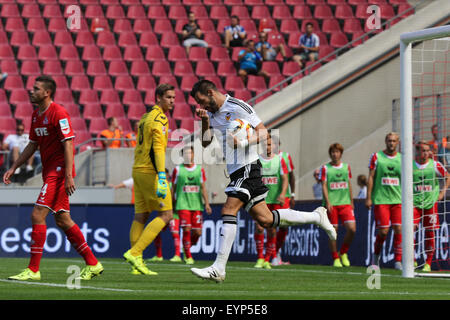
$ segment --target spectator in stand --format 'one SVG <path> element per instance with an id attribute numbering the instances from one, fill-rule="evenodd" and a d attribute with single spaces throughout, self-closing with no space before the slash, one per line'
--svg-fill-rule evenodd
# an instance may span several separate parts
<path id="1" fill-rule="evenodd" d="M 189 22 L 183 26 L 182 36 L 183 40 L 183 45 L 186 49 L 187 54 L 189 54 L 190 48 L 192 46 L 208 47 L 208 43 L 206 41 L 202 40 L 203 34 L 201 30 L 196 21 L 195 14 L 194 12 L 190 12 L 188 18 Z"/>
<path id="2" fill-rule="evenodd" d="M 275 60 L 279 52 L 282 56 L 285 61 L 286 59 L 286 52 L 284 46 L 280 43 L 278 46 L 274 47 L 268 42 L 268 36 L 266 32 L 260 32 L 259 37 L 260 41 L 256 44 L 255 48 L 261 55 L 265 61 L 271 61 Z"/>
<path id="3" fill-rule="evenodd" d="M 100 138 L 105 138 L 110 139 L 105 141 L 101 141 L 104 148 L 119 148 L 122 146 L 122 142 L 120 139 L 124 137 L 123 134 L 122 128 L 119 124 L 117 119 L 115 117 L 111 117 L 107 119 L 108 127 L 109 125 L 108 129 L 103 130 L 100 134 Z"/>
<path id="4" fill-rule="evenodd" d="M 446 142 L 450 140 L 450 136 L 447 136 L 443 142 L 439 144 L 438 148 L 437 157 L 439 161 L 443 163 L 447 170 L 449 170 L 450 168 L 450 143 Z M 431 150 L 433 147 L 433 145 L 429 144 L 430 148 L 430 159 L 435 159 L 436 156 L 434 154 Z"/>
<path id="5" fill-rule="evenodd" d="M 126 145 L 129 147 L 135 147 L 136 145 L 136 139 L 138 132 L 139 122 L 135 120 L 134 119 L 132 124 L 133 126 L 133 131 L 129 133 L 124 137 L 128 139 L 132 139 L 133 140 L 128 140 L 126 141 Z"/>
<path id="6" fill-rule="evenodd" d="M 447 142 L 447 138 L 443 137 L 441 141 L 439 141 L 438 132 L 439 134 L 438 125 L 439 124 L 435 124 L 431 127 L 431 131 L 433 138 L 432 140 L 428 141 L 428 143 L 431 147 L 431 151 L 433 152 L 434 156 L 434 160 L 437 160 L 437 158 L 439 151 L 440 146 L 444 146 L 444 149 Z"/>
<path id="7" fill-rule="evenodd" d="M 240 47 L 245 46 L 246 42 L 246 32 L 244 28 L 240 25 L 239 24 L 239 19 L 236 15 L 232 15 L 234 16 L 231 16 L 231 25 L 224 28 L 224 38 L 225 46 L 226 48 L 235 47 Z"/>
<path id="8" fill-rule="evenodd" d="M 24 126 L 22 122 L 19 122 L 16 127 L 16 134 L 10 134 L 5 138 L 3 146 L 3 150 L 9 151 L 13 162 L 15 162 L 19 157 L 19 156 L 23 151 L 29 142 L 29 135 L 24 132 Z M 33 171 L 33 167 L 34 155 L 33 155 L 27 160 L 26 171 L 29 172 Z M 21 169 L 20 167 L 15 170 L 14 174 L 20 174 Z"/>
<path id="9" fill-rule="evenodd" d="M 256 52 L 255 44 L 253 40 L 249 40 L 247 43 L 246 48 L 241 50 L 238 56 L 238 60 L 240 64 L 240 67 L 238 71 L 238 74 L 246 84 L 247 80 L 247 74 L 263 76 L 268 82 L 270 76 L 266 71 L 261 69 L 262 62 L 263 60 L 261 55 L 257 50 Z"/>
<path id="10" fill-rule="evenodd" d="M 357 183 L 360 188 L 360 190 L 357 197 L 355 198 L 360 199 L 366 199 L 367 193 L 367 178 L 366 176 L 361 174 L 362 175 L 358 175 L 357 179 Z"/>
<path id="11" fill-rule="evenodd" d="M 129 178 L 116 185 L 112 184 L 108 184 L 108 187 L 115 189 L 120 189 L 125 188 L 131 190 L 131 204 L 134 204 L 135 200 L 134 193 L 134 181 L 132 177 Z"/>
<path id="12" fill-rule="evenodd" d="M 322 185 L 320 179 L 319 180 L 320 170 L 318 169 L 316 169 L 313 174 L 314 177 L 316 181 L 316 183 L 312 186 L 314 198 L 317 200 L 322 200 L 323 196 Z"/>
<path id="13" fill-rule="evenodd" d="M 318 60 L 318 58 L 320 43 L 319 37 L 313 33 L 314 28 L 312 23 L 307 23 L 306 28 L 306 33 L 300 36 L 299 40 L 299 44 L 300 48 L 299 52 L 293 56 L 293 60 L 299 64 L 300 68 L 304 68 L 303 67 L 305 61 L 314 61 Z"/>

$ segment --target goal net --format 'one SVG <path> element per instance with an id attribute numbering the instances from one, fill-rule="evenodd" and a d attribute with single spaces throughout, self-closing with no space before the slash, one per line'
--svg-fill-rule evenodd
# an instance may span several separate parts
<path id="1" fill-rule="evenodd" d="M 445 189 L 446 177 L 443 168 L 450 169 L 450 39 L 450 25 L 403 34 L 400 43 L 401 69 L 401 92 L 399 108 L 399 126 L 401 130 L 401 149 L 403 154 L 402 171 L 402 225 L 403 277 L 426 276 L 450 276 L 450 253 L 449 246 L 450 212 L 450 190 L 439 200 L 438 192 Z M 421 149 L 416 149 L 421 141 L 430 146 L 429 158 L 434 160 L 436 164 L 428 166 L 416 163 L 415 158 Z"/>

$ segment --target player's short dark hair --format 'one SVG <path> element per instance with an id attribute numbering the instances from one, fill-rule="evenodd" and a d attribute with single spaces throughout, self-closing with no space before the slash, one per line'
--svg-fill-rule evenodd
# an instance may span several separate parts
<path id="1" fill-rule="evenodd" d="M 51 92 L 51 97 L 53 100 L 56 90 L 56 83 L 54 79 L 51 76 L 47 75 L 40 75 L 42 76 L 38 76 L 35 80 L 35 82 L 42 82 L 45 90 L 50 90 Z"/>
<path id="2" fill-rule="evenodd" d="M 238 16 L 236 15 L 232 15 L 231 18 L 232 20 L 233 18 L 236 19 L 239 23 L 240 20 Z"/>
<path id="3" fill-rule="evenodd" d="M 314 24 L 310 22 L 308 22 L 307 24 L 306 22 L 306 27 L 310 26 L 314 27 Z"/>
<path id="4" fill-rule="evenodd" d="M 365 186 L 367 186 L 367 179 L 366 175 L 360 174 L 362 175 L 358 175 L 357 180 L 358 184 Z"/>
<path id="5" fill-rule="evenodd" d="M 107 119 L 107 123 L 109 127 L 112 123 L 114 119 L 114 117 L 110 117 L 108 118 Z"/>
<path id="6" fill-rule="evenodd" d="M 214 82 L 207 80 L 201 80 L 194 84 L 194 85 L 190 93 L 190 94 L 194 99 L 196 96 L 197 92 L 201 93 L 199 94 L 207 95 L 208 90 L 219 91 L 214 83 Z"/>
<path id="7" fill-rule="evenodd" d="M 337 150 L 341 152 L 341 156 L 342 155 L 344 151 L 344 147 L 339 143 L 334 143 L 330 145 L 328 152 L 331 157 L 331 153 L 333 150 Z"/>
<path id="8" fill-rule="evenodd" d="M 172 85 L 167 83 L 163 83 L 159 85 L 158 85 L 155 90 L 155 98 L 157 97 L 162 98 L 164 95 L 166 91 L 175 90 L 175 87 Z"/>

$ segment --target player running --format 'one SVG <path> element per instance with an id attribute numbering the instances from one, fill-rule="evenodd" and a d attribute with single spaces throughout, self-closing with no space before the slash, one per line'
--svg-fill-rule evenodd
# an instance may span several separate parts
<path id="1" fill-rule="evenodd" d="M 395 269 L 401 270 L 402 249 L 401 244 L 402 240 L 401 229 L 401 210 L 402 206 L 401 191 L 401 154 L 396 150 L 399 143 L 399 134 L 392 132 L 386 135 L 385 140 L 386 148 L 382 151 L 372 154 L 369 165 L 369 174 L 366 207 L 370 210 L 374 203 L 374 214 L 376 225 L 377 233 L 374 247 L 373 264 L 379 265 L 380 253 L 387 236 L 390 227 L 392 227 L 394 234 L 394 247 Z"/>
<path id="2" fill-rule="evenodd" d="M 41 280 L 41 274 L 39 269 L 46 237 L 46 219 L 49 213 L 52 213 L 57 226 L 65 232 L 68 240 L 85 261 L 86 265 L 81 272 L 78 278 L 82 280 L 89 280 L 102 273 L 104 269 L 102 265 L 93 254 L 77 224 L 71 219 L 70 212 L 69 196 L 73 194 L 76 188 L 74 181 L 75 173 L 73 140 L 75 136 L 68 113 L 64 108 L 53 101 L 56 90 L 56 82 L 49 76 L 38 76 L 29 95 L 31 103 L 38 106 L 31 116 L 32 121 L 30 131 L 30 141 L 22 153 L 9 170 L 3 175 L 3 181 L 6 185 L 11 183 L 10 179 L 16 169 L 23 164 L 39 149 L 41 154 L 43 186 L 31 214 L 32 227 L 30 252 L 31 256 L 28 267 L 19 274 L 9 277 L 10 280 Z"/>
<path id="3" fill-rule="evenodd" d="M 215 136 L 221 142 L 227 164 L 227 168 L 231 181 L 225 190 L 227 198 L 222 210 L 223 225 L 220 233 L 218 254 L 213 265 L 202 269 L 192 268 L 192 273 L 200 278 L 214 280 L 218 282 L 225 281 L 226 265 L 237 232 L 237 213 L 243 206 L 248 212 L 263 228 L 275 228 L 279 226 L 297 225 L 309 223 L 315 223 L 325 230 L 330 238 L 336 239 L 336 231 L 328 220 L 325 208 L 320 207 L 312 212 L 302 212 L 289 209 L 270 210 L 265 201 L 269 189 L 262 183 L 261 174 L 261 163 L 255 145 L 267 139 L 267 130 L 251 106 L 242 101 L 221 93 L 212 81 L 202 80 L 195 84 L 190 94 L 202 108 L 197 109 L 196 114 L 202 119 L 202 147 L 207 147 Z M 255 133 L 247 139 L 239 140 L 234 136 L 227 136 L 228 123 L 236 119 L 247 120 L 255 128 Z M 229 137 L 234 148 L 227 147 Z M 214 133 L 210 128 L 214 129 Z"/>
<path id="4" fill-rule="evenodd" d="M 450 185 L 450 176 L 444 166 L 438 161 L 434 160 L 430 153 L 431 147 L 424 141 L 419 141 L 416 146 L 416 158 L 413 165 L 414 205 L 414 227 L 416 231 L 421 220 L 425 231 L 425 242 L 426 262 L 422 270 L 423 272 L 431 272 L 431 265 L 435 250 L 435 231 L 439 229 L 438 204 L 444 197 L 447 189 Z M 440 191 L 439 181 L 439 177 L 445 177 L 446 181 L 444 187 Z"/>
<path id="5" fill-rule="evenodd" d="M 171 193 L 168 186 L 165 169 L 165 155 L 168 139 L 168 120 L 165 113 L 172 109 L 175 101 L 175 91 L 173 86 L 168 84 L 160 84 L 155 91 L 156 105 L 152 107 L 151 111 L 143 115 L 139 122 L 138 139 L 135 149 L 134 162 L 132 173 L 135 189 L 135 216 L 130 231 L 131 249 L 124 253 L 124 258 L 136 269 L 143 274 L 148 275 L 158 274 L 148 269 L 143 260 L 143 252 L 173 217 Z M 158 211 L 158 216 L 145 226 L 150 214 L 153 210 Z"/>
<path id="6" fill-rule="evenodd" d="M 333 267 L 349 267 L 350 263 L 347 252 L 353 240 L 356 230 L 356 225 L 354 213 L 354 206 L 353 201 L 351 179 L 352 178 L 350 165 L 341 161 L 344 149 L 340 143 L 335 143 L 330 146 L 328 151 L 331 161 L 320 168 L 320 174 L 319 178 L 322 182 L 323 198 L 323 205 L 327 208 L 329 221 L 330 220 L 337 232 L 338 228 L 339 220 L 344 224 L 346 231 L 339 255 L 337 251 L 337 244 L 335 240 L 329 240 L 329 245 L 333 260 Z"/>
<path id="7" fill-rule="evenodd" d="M 182 149 L 182 153 L 184 160 L 184 164 L 178 165 L 174 170 L 172 176 L 173 192 L 175 200 L 175 209 L 180 218 L 180 225 L 183 230 L 183 239 L 184 259 L 186 264 L 191 265 L 195 263 L 190 251 L 191 246 L 195 245 L 202 233 L 203 218 L 202 216 L 204 209 L 209 216 L 212 212 L 208 198 L 207 190 L 205 185 L 206 177 L 205 171 L 201 166 L 194 163 L 194 150 L 193 146 L 187 146 Z"/>
<path id="8" fill-rule="evenodd" d="M 275 150 L 275 141 L 274 136 L 270 136 L 267 147 L 268 155 L 260 155 L 259 159 L 262 166 L 262 179 L 264 184 L 268 189 L 268 193 L 266 199 L 267 206 L 270 211 L 289 208 L 290 199 L 285 196 L 289 186 L 288 177 L 288 170 L 284 159 Z M 267 236 L 265 257 L 263 254 L 264 234 L 264 228 L 255 222 L 255 233 L 254 237 L 257 249 L 258 259 L 255 268 L 260 268 L 271 269 L 270 259 L 276 254 L 276 249 L 277 235 L 276 228 L 266 228 Z"/>

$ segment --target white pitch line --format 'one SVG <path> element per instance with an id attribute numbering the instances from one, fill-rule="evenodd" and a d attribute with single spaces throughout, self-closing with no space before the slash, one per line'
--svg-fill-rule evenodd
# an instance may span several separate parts
<path id="1" fill-rule="evenodd" d="M 34 285 L 52 287 L 68 288 L 67 285 L 63 284 L 52 283 L 36 282 L 23 281 L 11 280 L 0 279 L 0 282 L 9 283 L 28 285 Z M 82 286 L 80 286 L 80 289 L 88 289 L 106 291 L 128 292 L 136 292 L 140 290 L 124 289 L 106 288 L 102 287 Z"/>

